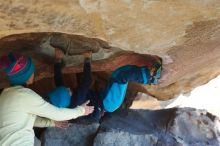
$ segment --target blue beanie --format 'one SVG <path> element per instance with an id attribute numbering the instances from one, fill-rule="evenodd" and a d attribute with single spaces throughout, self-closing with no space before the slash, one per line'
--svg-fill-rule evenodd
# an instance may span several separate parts
<path id="1" fill-rule="evenodd" d="M 46 95 L 50 98 L 49 99 L 50 103 L 58 107 L 62 108 L 66 108 L 70 105 L 71 97 L 69 91 L 66 87 L 62 86 L 60 86 L 54 89 Z"/>
<path id="2" fill-rule="evenodd" d="M 11 52 L 8 56 L 9 63 L 8 64 L 3 70 L 6 74 L 8 79 L 9 79 L 11 85 L 24 85 L 28 80 L 34 72 L 35 70 L 35 66 L 30 57 L 19 56 L 19 57 L 15 55 L 12 53 Z"/>

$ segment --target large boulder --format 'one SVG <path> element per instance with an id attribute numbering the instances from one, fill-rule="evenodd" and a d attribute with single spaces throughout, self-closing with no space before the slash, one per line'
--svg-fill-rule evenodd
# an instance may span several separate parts
<path id="1" fill-rule="evenodd" d="M 119 111 L 107 117 L 102 123 L 99 131 L 94 141 L 94 146 L 135 146 L 157 146 L 155 145 L 165 146 L 169 145 L 170 146 L 206 146 L 204 145 L 216 146 L 220 144 L 219 137 L 220 139 L 220 130 L 218 126 L 219 120 L 205 111 L 203 110 L 198 110 L 189 108 L 179 109 L 175 109 L 159 110 L 155 111 L 141 110 L 125 110 Z"/>
<path id="2" fill-rule="evenodd" d="M 45 131 L 43 145 L 48 146 L 68 146 L 72 145 L 83 146 L 134 146 L 181 146 L 216 146 L 220 145 L 220 125 L 219 118 L 216 117 L 204 110 L 201 110 L 189 108 L 171 108 L 173 109 L 159 110 L 120 110 L 116 112 L 111 114 L 107 114 L 102 121 L 100 125 L 96 123 L 74 123 L 71 127 L 67 129 L 49 128 Z"/>
<path id="3" fill-rule="evenodd" d="M 98 131 L 99 125 L 98 123 L 87 124 L 83 124 L 77 123 L 79 124 L 74 123 L 76 124 L 72 124 L 69 128 L 65 129 L 53 128 L 49 128 L 45 131 L 42 143 L 42 145 L 47 146 L 87 146 L 94 142 L 93 141 L 93 140 L 97 131 Z"/>

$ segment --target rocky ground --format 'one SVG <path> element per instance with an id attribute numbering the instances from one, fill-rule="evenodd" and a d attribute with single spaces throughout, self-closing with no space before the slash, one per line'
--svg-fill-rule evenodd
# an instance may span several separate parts
<path id="1" fill-rule="evenodd" d="M 87 37 L 81 42 L 86 42 L 87 38 L 95 38 L 102 39 L 111 46 L 119 48 L 123 50 L 132 51 L 143 54 L 151 54 L 160 56 L 163 60 L 163 73 L 160 86 L 152 87 L 137 87 L 144 92 L 149 92 L 155 97 L 159 99 L 165 100 L 176 97 L 181 93 L 187 93 L 196 87 L 206 83 L 220 74 L 220 59 L 220 40 L 220 24 L 219 20 L 220 16 L 219 10 L 220 0 L 206 0 L 194 1 L 196 0 L 181 1 L 145 0 L 139 1 L 125 0 L 113 1 L 91 0 L 77 0 L 73 1 L 63 0 L 51 0 L 45 1 L 41 0 L 25 1 L 22 0 L 8 1 L 1 0 L 0 11 L 0 55 L 8 51 L 13 50 L 16 52 L 23 52 L 19 49 L 19 45 L 27 45 L 23 48 L 27 55 L 34 56 L 30 52 L 24 49 L 33 49 L 32 46 L 37 44 L 36 36 L 44 37 L 41 32 L 60 32 L 69 35 L 81 34 Z M 0 76 L 1 87 L 6 84 Z M 41 69 L 38 65 L 37 70 Z M 45 73 L 49 70 L 44 69 Z M 47 68 L 45 63 L 44 68 Z"/>
<path id="2" fill-rule="evenodd" d="M 71 127 L 67 129 L 48 128 L 44 134 L 43 141 L 43 146 L 70 146 L 74 145 L 81 146 L 88 146 L 92 145 L 97 146 L 216 146 L 220 145 L 220 124 L 219 119 L 204 110 L 198 110 L 190 108 L 180 108 L 178 109 L 175 108 L 171 109 L 150 111 L 152 110 L 121 110 L 116 112 L 112 114 L 107 115 L 100 124 L 96 123 L 88 124 L 79 123 L 73 123 Z"/>

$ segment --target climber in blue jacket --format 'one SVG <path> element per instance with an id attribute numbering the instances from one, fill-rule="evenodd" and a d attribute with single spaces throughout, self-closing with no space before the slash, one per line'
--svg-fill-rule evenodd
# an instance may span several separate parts
<path id="1" fill-rule="evenodd" d="M 103 107 L 105 111 L 109 112 L 113 112 L 120 107 L 124 100 L 127 89 L 128 84 L 129 82 L 133 82 L 147 85 L 148 84 L 157 84 L 159 79 L 161 75 L 160 76 L 161 71 L 161 67 L 160 63 L 156 64 L 155 65 L 153 68 L 154 71 L 152 71 L 145 66 L 141 66 L 141 67 L 134 65 L 126 65 L 119 68 L 114 71 L 113 72 L 109 81 L 103 100 Z"/>
<path id="2" fill-rule="evenodd" d="M 60 62 L 56 63 L 54 66 L 54 77 L 56 88 L 48 94 L 49 102 L 59 107 L 63 108 L 70 107 L 74 107 L 80 105 L 86 101 L 90 99 L 90 104 L 95 107 L 94 112 L 90 115 L 88 117 L 93 119 L 99 121 L 101 117 L 103 112 L 113 112 L 119 108 L 123 102 L 126 94 L 127 87 L 129 82 L 133 82 L 147 85 L 148 84 L 157 84 L 158 79 L 160 79 L 161 73 L 162 62 L 160 59 L 158 62 L 154 63 L 152 68 L 150 69 L 146 66 L 127 65 L 120 67 L 114 71 L 112 73 L 105 91 L 96 92 L 91 90 L 90 87 L 92 82 L 91 67 L 91 53 L 86 53 L 84 62 L 83 75 L 81 82 L 78 87 L 74 95 L 70 94 L 72 93 L 68 88 L 64 86 L 62 78 L 62 74 L 61 72 L 62 66 Z M 63 54 L 58 50 L 57 50 L 58 54 Z"/>

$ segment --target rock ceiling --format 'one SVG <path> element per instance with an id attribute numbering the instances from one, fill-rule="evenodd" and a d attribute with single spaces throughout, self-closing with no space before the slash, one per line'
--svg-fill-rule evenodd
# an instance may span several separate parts
<path id="1" fill-rule="evenodd" d="M 29 46 L 40 42 L 35 41 L 37 36 L 41 36 L 42 34 L 28 36 L 28 33 L 50 32 L 61 32 L 71 35 L 80 34 L 90 38 L 98 38 L 108 42 L 109 45 L 125 50 L 143 54 L 151 54 L 160 56 L 163 60 L 164 64 L 164 68 L 161 82 L 158 86 L 150 87 L 138 86 L 134 84 L 133 86 L 144 92 L 149 92 L 159 99 L 167 99 L 172 98 L 182 92 L 188 92 L 193 88 L 207 82 L 211 79 L 217 76 L 220 72 L 220 0 L 191 0 L 183 1 L 179 0 L 175 1 L 171 0 L 113 0 L 109 1 L 101 0 L 76 0 L 72 1 L 64 0 L 50 0 L 46 1 L 40 0 L 33 0 L 29 1 L 19 0 L 11 0 L 5 1 L 1 0 L 0 11 L 0 54 L 4 53 L 5 48 L 14 46 L 16 49 L 16 41 L 19 40 L 19 36 L 27 40 L 24 42 L 34 43 Z M 1 76 L 1 87 L 5 84 Z M 25 35 L 14 35 L 26 33 Z"/>

